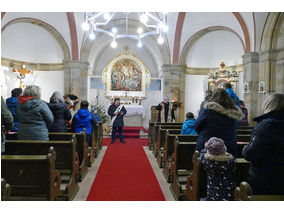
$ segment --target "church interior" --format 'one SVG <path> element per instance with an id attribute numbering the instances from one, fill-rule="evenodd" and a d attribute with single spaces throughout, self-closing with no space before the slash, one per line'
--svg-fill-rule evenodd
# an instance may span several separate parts
<path id="1" fill-rule="evenodd" d="M 284 200 L 284 194 L 260 195 L 253 194 L 245 175 L 251 163 L 241 155 L 244 146 L 250 144 L 252 132 L 257 123 L 254 118 L 263 113 L 262 104 L 268 94 L 278 93 L 284 95 L 284 12 L 278 12 L 35 12 L 1 12 L 1 69 L 0 73 L 1 95 L 4 100 L 9 99 L 14 88 L 20 88 L 24 91 L 30 85 L 39 85 L 41 94 L 40 99 L 48 104 L 55 90 L 71 100 L 73 95 L 78 102 L 69 109 L 73 119 L 84 101 L 88 102 L 88 110 L 93 113 L 96 108 L 101 119 L 94 127 L 90 135 L 91 141 L 88 148 L 85 129 L 82 133 L 49 133 L 49 140 L 37 145 L 31 140 L 22 141 L 16 139 L 17 132 L 5 131 L 6 137 L 5 152 L 2 153 L 1 164 L 2 200 L 32 200 L 38 198 L 43 200 L 104 201 L 196 201 L 206 197 L 206 191 L 199 189 L 201 184 L 200 159 L 194 148 L 197 140 L 197 135 L 180 135 L 181 130 L 189 112 L 193 114 L 193 118 L 197 120 L 202 110 L 200 106 L 205 99 L 209 90 L 213 92 L 230 83 L 231 89 L 246 106 L 248 126 L 234 130 L 240 151 L 236 156 L 237 179 L 233 200 Z M 40 193 L 35 185 L 43 184 L 36 178 L 31 178 L 36 184 L 26 181 L 31 186 L 26 188 L 13 177 L 22 176 L 21 180 L 37 174 L 32 169 L 44 172 L 45 164 L 36 164 L 31 155 L 44 156 L 49 159 L 48 170 L 51 176 Z M 123 132 L 125 144 L 111 141 L 114 120 L 118 118 L 117 114 L 109 115 L 109 105 L 115 104 L 117 97 L 125 110 Z M 163 122 L 164 111 L 159 111 L 157 107 L 166 97 L 169 102 L 168 112 L 164 115 L 171 117 L 168 123 Z M 16 165 L 11 161 L 20 155 Z M 59 141 L 65 141 L 66 147 L 59 145 Z M 62 162 L 68 158 L 71 153 L 70 162 Z M 168 114 L 173 110 L 174 118 Z M 29 170 L 30 176 L 24 176 Z M 25 159 L 30 167 L 24 163 Z"/>

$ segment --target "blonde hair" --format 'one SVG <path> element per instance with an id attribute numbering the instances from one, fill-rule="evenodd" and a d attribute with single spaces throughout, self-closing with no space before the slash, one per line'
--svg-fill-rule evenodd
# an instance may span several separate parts
<path id="1" fill-rule="evenodd" d="M 41 97 L 41 90 L 39 86 L 34 85 L 30 85 L 26 87 L 23 93 L 24 96 L 34 96 L 36 98 L 40 99 Z"/>
<path id="2" fill-rule="evenodd" d="M 275 94 L 270 94 L 265 97 L 262 105 L 262 109 L 264 113 L 268 113 L 274 111 L 283 111 L 284 113 L 284 94 L 278 93 L 273 93 Z"/>

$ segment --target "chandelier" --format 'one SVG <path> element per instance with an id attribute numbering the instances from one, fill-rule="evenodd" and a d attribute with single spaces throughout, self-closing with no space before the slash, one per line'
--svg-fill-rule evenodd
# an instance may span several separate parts
<path id="1" fill-rule="evenodd" d="M 92 13 L 84 13 L 84 21 L 82 24 L 82 28 L 85 32 L 90 30 L 89 34 L 89 38 L 93 41 L 96 37 L 96 33 L 102 33 L 107 35 L 112 38 L 111 47 L 116 49 L 117 45 L 117 39 L 124 38 L 129 38 L 137 40 L 137 45 L 140 49 L 143 46 L 142 39 L 148 36 L 155 35 L 159 35 L 157 41 L 159 45 L 164 43 L 163 33 L 168 32 L 167 17 L 167 13 L 163 13 L 163 17 L 157 17 L 151 13 L 147 12 L 138 12 L 136 13 L 140 21 L 144 25 L 145 33 L 142 27 L 137 28 L 137 34 L 130 34 L 128 31 L 128 13 L 123 13 L 126 14 L 125 21 L 125 27 L 126 31 L 125 33 L 119 32 L 115 26 L 111 30 L 107 30 L 105 26 L 112 20 L 116 14 L 115 12 L 96 12 Z"/>

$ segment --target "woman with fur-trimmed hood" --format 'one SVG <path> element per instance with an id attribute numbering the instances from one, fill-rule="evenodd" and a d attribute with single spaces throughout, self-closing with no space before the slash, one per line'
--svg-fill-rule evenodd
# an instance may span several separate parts
<path id="1" fill-rule="evenodd" d="M 207 174 L 207 194 L 206 201 L 219 201 L 234 200 L 234 191 L 236 186 L 235 179 L 236 161 L 232 154 L 228 153 L 225 145 L 223 140 L 219 138 L 213 137 L 209 139 L 209 141 L 205 143 L 205 149 L 202 150 L 201 157 L 201 163 L 203 167 Z"/>
<path id="2" fill-rule="evenodd" d="M 241 109 L 237 106 L 232 101 L 225 90 L 220 88 L 217 88 L 212 95 L 208 102 L 201 111 L 195 123 L 195 131 L 199 134 L 197 140 L 196 150 L 201 151 L 204 147 L 205 142 L 209 140 L 212 137 L 216 137 L 221 138 L 224 142 L 226 146 L 229 153 L 236 157 L 237 155 L 237 148 L 236 125 L 236 121 L 239 121 L 243 116 Z"/>

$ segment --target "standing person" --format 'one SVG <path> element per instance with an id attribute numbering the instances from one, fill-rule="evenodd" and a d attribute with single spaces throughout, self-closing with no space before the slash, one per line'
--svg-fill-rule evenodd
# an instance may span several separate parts
<path id="1" fill-rule="evenodd" d="M 67 130 L 66 121 L 70 121 L 71 119 L 71 112 L 68 110 L 63 97 L 61 93 L 59 91 L 55 91 L 52 95 L 50 99 L 50 103 L 48 105 L 53 114 L 54 118 L 54 120 L 53 124 L 49 127 L 49 131 L 52 132 L 67 132 Z"/>
<path id="2" fill-rule="evenodd" d="M 92 113 L 93 119 L 97 122 L 101 121 L 101 119 L 99 115 L 98 114 L 97 108 L 95 106 L 94 109 L 93 107 L 91 111 Z"/>
<path id="3" fill-rule="evenodd" d="M 5 151 L 5 132 L 12 129 L 13 127 L 13 118 L 12 113 L 11 113 L 6 105 L 4 100 L 2 96 L 1 97 L 1 153 L 2 155 Z"/>
<path id="4" fill-rule="evenodd" d="M 234 191 L 236 186 L 235 179 L 236 161 L 232 154 L 228 153 L 225 145 L 223 140 L 219 138 L 211 137 L 205 144 L 205 149 L 201 153 L 201 163 L 203 167 L 207 174 L 207 194 L 206 201 L 221 201 L 234 200 Z"/>
<path id="5" fill-rule="evenodd" d="M 169 122 L 175 122 L 175 117 L 174 110 L 172 106 L 169 102 L 168 97 L 165 96 L 163 100 L 156 108 L 159 112 L 158 118 L 158 122 L 166 123 Z"/>
<path id="6" fill-rule="evenodd" d="M 240 126 L 249 126 L 248 119 L 248 111 L 246 107 L 245 106 L 244 102 L 241 100 L 240 101 L 240 107 L 245 117 L 240 121 Z"/>
<path id="7" fill-rule="evenodd" d="M 208 102 L 211 97 L 213 92 L 211 91 L 213 90 L 207 90 L 205 94 L 206 96 L 204 100 L 204 102 L 203 100 L 200 106 L 200 110 L 199 113 L 200 113 L 205 104 Z"/>
<path id="8" fill-rule="evenodd" d="M 189 112 L 186 115 L 186 120 L 183 124 L 181 132 L 181 135 L 197 135 L 197 134 L 194 128 L 195 121 L 193 113 Z"/>
<path id="9" fill-rule="evenodd" d="M 199 134 L 197 140 L 196 150 L 201 151 L 204 147 L 205 142 L 209 140 L 212 137 L 216 137 L 220 138 L 224 141 L 229 153 L 234 154 L 232 155 L 237 156 L 237 142 L 235 121 L 240 120 L 243 116 L 241 109 L 235 105 L 225 90 L 221 88 L 217 88 L 214 92 L 209 100 L 209 102 L 205 104 L 205 106 L 200 113 L 195 123 L 195 131 Z"/>
<path id="10" fill-rule="evenodd" d="M 22 88 L 16 88 L 11 91 L 11 97 L 7 99 L 6 100 L 6 104 L 10 111 L 11 111 L 14 121 L 14 126 L 12 130 L 10 131 L 14 131 L 17 132 L 18 130 L 19 121 L 18 120 L 17 114 L 18 98 L 22 93 Z"/>
<path id="11" fill-rule="evenodd" d="M 284 94 L 277 93 L 269 95 L 265 98 L 262 106 L 263 114 L 253 119 L 257 123 L 251 135 L 251 139 L 248 145 L 244 147 L 242 154 L 245 159 L 251 162 L 251 165 L 248 174 L 248 181 L 252 188 L 254 194 L 284 194 L 284 123 Z"/>
<path id="12" fill-rule="evenodd" d="M 86 101 L 81 101 L 80 109 L 78 111 L 74 116 L 72 122 L 72 129 L 75 133 L 79 133 L 83 132 L 84 129 L 86 129 L 86 133 L 87 135 L 86 139 L 89 147 L 90 145 L 91 147 L 91 138 L 92 126 L 96 125 L 95 124 L 90 111 L 88 109 L 89 103 Z"/>
<path id="13" fill-rule="evenodd" d="M 18 99 L 19 104 L 17 110 L 17 114 L 19 119 L 18 138 L 20 140 L 48 140 L 48 129 L 52 124 L 54 120 L 53 115 L 48 106 L 45 102 L 40 99 L 41 95 L 40 87 L 35 85 L 31 85 L 26 87 L 23 93 L 23 96 L 19 96 Z"/>
<path id="14" fill-rule="evenodd" d="M 235 105 L 240 106 L 240 102 L 239 98 L 234 92 L 232 89 L 232 85 L 229 83 L 225 83 L 224 85 L 224 89 L 225 89 L 229 96 L 230 97 L 231 97 Z"/>
<path id="15" fill-rule="evenodd" d="M 125 143 L 125 142 L 123 138 L 122 129 L 124 125 L 123 117 L 127 112 L 127 111 L 123 105 L 120 105 L 120 99 L 115 97 L 114 102 L 112 105 L 111 104 L 108 110 L 108 113 L 111 117 L 112 135 L 112 139 L 111 143 L 115 143 L 116 137 L 116 133 L 118 130 L 119 134 L 120 141 L 121 143 Z"/>

